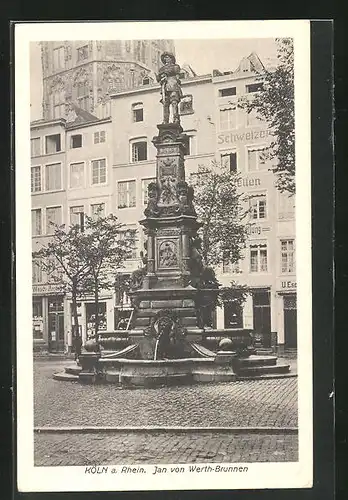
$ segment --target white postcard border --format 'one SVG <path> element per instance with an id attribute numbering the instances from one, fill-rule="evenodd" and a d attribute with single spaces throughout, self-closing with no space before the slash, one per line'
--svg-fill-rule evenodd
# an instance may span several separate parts
<path id="1" fill-rule="evenodd" d="M 16 184 L 16 261 L 17 359 L 17 458 L 19 491 L 84 491 L 167 490 L 289 488 L 310 487 L 312 483 L 313 456 L 312 385 L 312 315 L 311 292 L 311 206 L 310 129 L 310 22 L 305 20 L 285 21 L 216 21 L 88 23 L 22 23 L 15 25 L 15 142 Z M 297 266 L 298 338 L 299 432 L 299 461 L 295 463 L 272 463 L 220 464 L 248 468 L 248 472 L 228 473 L 182 473 L 152 474 L 153 466 L 147 464 L 148 474 L 105 474 L 97 475 L 85 474 L 85 467 L 34 467 L 33 424 L 33 371 L 31 321 L 31 242 L 30 152 L 29 129 L 30 118 L 29 95 L 29 44 L 33 41 L 49 40 L 106 39 L 152 39 L 156 37 L 170 39 L 212 39 L 294 37 L 295 57 L 296 176 L 297 195 L 296 212 Z M 183 464 L 186 471 L 190 464 Z"/>

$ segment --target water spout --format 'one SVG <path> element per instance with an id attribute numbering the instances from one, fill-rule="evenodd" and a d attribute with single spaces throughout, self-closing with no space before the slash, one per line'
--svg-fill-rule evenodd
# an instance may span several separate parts
<path id="1" fill-rule="evenodd" d="M 159 339 L 156 340 L 154 355 L 154 360 L 157 360 L 158 351 Z"/>

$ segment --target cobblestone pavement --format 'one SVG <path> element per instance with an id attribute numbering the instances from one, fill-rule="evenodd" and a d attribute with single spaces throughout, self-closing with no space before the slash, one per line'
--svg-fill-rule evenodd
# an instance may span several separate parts
<path id="1" fill-rule="evenodd" d="M 118 432 L 113 434 L 74 434 L 70 433 L 58 434 L 35 434 L 35 466 L 71 466 L 119 464 L 133 465 L 131 464 L 206 463 L 281 462 L 298 460 L 298 435 L 223 434 L 219 433 L 201 433 L 177 434 L 168 432 L 156 433 L 136 433 Z"/>
<path id="2" fill-rule="evenodd" d="M 114 385 L 82 385 L 77 382 L 56 381 L 51 378 L 54 372 L 63 371 L 66 361 L 34 361 L 34 422 L 35 426 L 171 426 L 264 426 L 297 427 L 297 378 L 272 379 L 241 381 L 230 383 L 212 384 L 150 389 L 121 389 Z"/>

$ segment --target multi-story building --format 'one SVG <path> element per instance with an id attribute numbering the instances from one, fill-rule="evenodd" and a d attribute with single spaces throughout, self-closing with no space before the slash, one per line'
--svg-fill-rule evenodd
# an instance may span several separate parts
<path id="1" fill-rule="evenodd" d="M 181 123 L 185 133 L 190 137 L 185 163 L 187 182 L 193 181 L 199 167 L 210 166 L 213 159 L 223 162 L 230 170 L 240 173 L 239 188 L 246 198 L 250 209 L 250 218 L 247 222 L 248 237 L 243 257 L 239 263 L 230 266 L 228 255 L 217 271 L 219 282 L 228 287 L 232 281 L 247 285 L 250 291 L 243 308 L 238 308 L 232 301 L 216 311 L 216 327 L 239 327 L 250 328 L 263 336 L 265 343 L 269 342 L 271 331 L 279 346 L 296 347 L 296 292 L 294 199 L 276 190 L 270 164 L 265 153 L 272 139 L 271 133 L 266 123 L 260 121 L 253 113 L 249 114 L 238 106 L 238 100 L 258 91 L 262 83 L 257 76 L 264 67 L 255 53 L 242 60 L 235 72 L 222 73 L 216 70 L 212 74 L 197 76 L 189 67 L 182 74 L 183 99 L 180 104 Z M 64 141 L 65 146 L 65 191 L 59 194 L 65 199 L 64 212 L 67 221 L 73 222 L 79 210 L 93 214 L 94 206 L 103 206 L 106 213 L 113 212 L 135 238 L 135 250 L 122 272 L 128 274 L 141 265 L 140 255 L 144 242 L 144 236 L 138 221 L 142 219 L 147 200 L 147 185 L 155 178 L 156 164 L 156 150 L 151 141 L 158 132 L 157 124 L 161 122 L 160 90 L 158 84 L 152 83 L 142 87 L 125 89 L 111 94 L 110 119 L 88 118 L 83 123 L 56 121 L 65 132 Z M 114 294 L 104 294 L 101 300 L 101 314 L 105 316 L 105 329 L 114 330 L 122 317 L 129 317 L 132 308 L 124 295 L 117 288 Z M 87 299 L 81 302 L 80 314 L 82 336 L 86 336 L 89 326 L 89 315 L 93 308 Z M 65 343 L 71 345 L 71 319 L 69 299 L 65 300 Z M 33 209 L 41 208 L 52 195 L 33 194 Z M 34 157 L 33 166 L 38 164 L 51 158 Z M 46 132 L 51 122 L 42 122 L 41 130 Z M 95 145 L 95 137 L 104 137 L 106 141 Z"/>
<path id="2" fill-rule="evenodd" d="M 160 64 L 160 54 L 164 51 L 174 51 L 173 41 L 167 40 L 110 40 L 108 41 L 84 41 L 42 42 L 43 96 L 43 116 L 44 120 L 59 118 L 66 118 L 70 108 L 70 103 L 76 103 L 81 108 L 92 113 L 101 118 L 109 116 L 109 92 L 151 84 L 154 80 L 154 75 Z"/>
<path id="3" fill-rule="evenodd" d="M 63 224 L 66 207 L 66 193 L 67 183 L 65 151 L 66 147 L 65 130 L 65 122 L 62 118 L 49 121 L 39 120 L 31 123 L 31 182 L 32 204 L 31 218 L 32 222 L 32 248 L 34 252 L 48 241 L 53 229 L 51 221 L 58 224 Z M 51 350 L 63 350 L 65 338 L 64 322 L 67 312 L 64 308 L 64 294 L 58 285 L 50 282 L 50 277 L 45 275 L 37 261 L 33 260 L 32 278 L 33 284 L 33 329 L 34 345 Z"/>
<path id="4" fill-rule="evenodd" d="M 271 342 L 271 331 L 277 339 L 278 344 L 296 348 L 296 302 L 294 198 L 279 192 L 274 185 L 275 179 L 266 152 L 272 140 L 271 132 L 265 122 L 260 121 L 254 113 L 248 113 L 238 105 L 238 100 L 260 90 L 261 83 L 258 75 L 265 69 L 255 53 L 242 60 L 238 68 L 233 72 L 222 73 L 214 69 L 213 75 L 191 76 L 182 79 L 183 100 L 180 105 L 181 123 L 185 133 L 191 138 L 185 165 L 188 182 L 200 167 L 209 166 L 214 158 L 240 174 L 239 188 L 247 197 L 250 210 L 250 218 L 247 224 L 248 239 L 243 258 L 240 263 L 230 266 L 228 257 L 218 270 L 218 279 L 223 286 L 229 286 L 232 281 L 249 286 L 250 293 L 242 309 L 238 308 L 234 302 L 225 303 L 224 308 L 216 311 L 216 327 L 239 327 L 250 328 L 262 336 L 266 344 Z M 145 89 L 128 90 L 111 95 L 112 102 L 111 115 L 123 117 L 122 121 L 113 120 L 114 161 L 113 166 L 113 210 L 124 223 L 137 230 L 139 240 L 138 249 L 142 249 L 144 239 L 141 228 L 137 221 L 142 218 L 145 205 L 147 184 L 155 178 L 156 150 L 151 141 L 158 131 L 156 125 L 161 122 L 161 107 L 158 103 L 159 97 L 159 86 L 153 85 Z"/>

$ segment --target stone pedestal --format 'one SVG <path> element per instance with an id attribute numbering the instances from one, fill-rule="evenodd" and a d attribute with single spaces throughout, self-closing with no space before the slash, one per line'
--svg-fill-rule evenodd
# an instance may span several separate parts
<path id="1" fill-rule="evenodd" d="M 144 212 L 146 218 L 140 221 L 147 236 L 146 251 L 146 273 L 141 288 L 130 293 L 135 309 L 132 326 L 131 341 L 137 341 L 135 337 L 140 337 L 144 334 L 144 330 L 151 328 L 153 321 L 161 311 L 174 311 L 182 328 L 192 330 L 192 339 L 196 339 L 200 336 L 193 331 L 197 328 L 197 289 L 190 285 L 191 276 L 192 242 L 196 237 L 200 225 L 197 221 L 197 216 L 193 206 L 193 189 L 185 182 L 184 156 L 186 152 L 188 139 L 178 123 L 158 124 L 159 134 L 152 140 L 157 149 L 156 182 L 149 185 L 148 200 L 148 205 Z M 150 355 L 152 348 L 149 342 L 144 342 L 144 350 Z"/>

